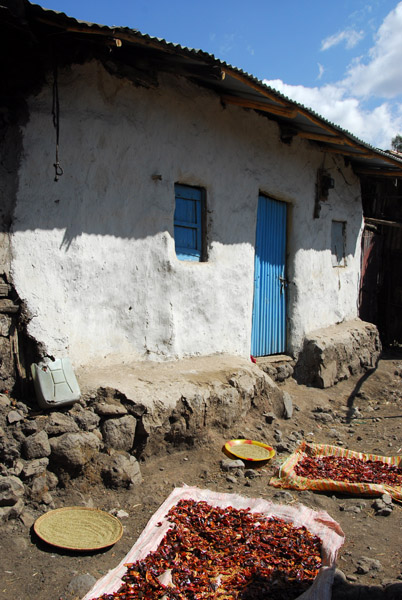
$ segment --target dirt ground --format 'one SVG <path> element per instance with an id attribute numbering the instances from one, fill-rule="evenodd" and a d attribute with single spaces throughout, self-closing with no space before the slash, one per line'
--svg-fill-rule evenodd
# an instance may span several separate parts
<path id="1" fill-rule="evenodd" d="M 280 386 L 291 394 L 294 406 L 293 417 L 288 420 L 277 419 L 271 424 L 266 423 L 262 415 L 251 413 L 246 421 L 230 430 L 213 431 L 207 441 L 190 449 L 162 448 L 160 454 L 140 464 L 144 483 L 130 490 L 111 491 L 86 480 L 76 480 L 65 489 L 53 493 L 57 507 L 79 505 L 99 508 L 107 511 L 124 510 L 129 516 L 121 519 L 124 526 L 123 538 L 112 547 L 102 551 L 79 554 L 60 550 L 37 540 L 30 522 L 10 521 L 2 525 L 0 532 L 1 561 L 0 600 L 36 598 L 42 600 L 69 600 L 81 598 L 88 591 L 90 576 L 83 580 L 79 576 L 88 575 L 97 579 L 117 565 L 135 542 L 150 517 L 175 487 L 185 484 L 252 497 L 260 497 L 278 502 L 300 502 L 314 509 L 325 510 L 341 525 L 346 537 L 337 565 L 346 578 L 337 575 L 332 599 L 359 598 L 373 600 L 402 598 L 402 504 L 393 503 L 393 510 L 389 516 L 378 516 L 373 507 L 374 498 L 279 490 L 269 485 L 270 476 L 289 454 L 279 450 L 271 463 L 256 471 L 257 477 L 248 478 L 241 472 L 231 475 L 221 469 L 222 446 L 227 439 L 242 437 L 256 439 L 278 447 L 275 437 L 282 437 L 282 442 L 294 447 L 300 438 L 318 442 L 330 443 L 356 450 L 386 455 L 402 454 L 402 354 L 388 354 L 380 360 L 376 370 L 340 383 L 331 389 L 321 390 L 299 386 L 290 378 Z M 377 560 L 377 570 L 359 573 L 358 562 L 363 557 Z M 316 407 L 330 408 L 333 419 L 328 425 L 316 420 Z M 31 508 L 32 521 L 42 513 Z"/>

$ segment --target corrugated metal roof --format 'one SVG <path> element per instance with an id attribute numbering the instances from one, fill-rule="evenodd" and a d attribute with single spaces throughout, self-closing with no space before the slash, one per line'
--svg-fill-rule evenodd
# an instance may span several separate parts
<path id="1" fill-rule="evenodd" d="M 370 170 L 379 174 L 397 174 L 402 177 L 402 159 L 389 152 L 378 149 L 361 140 L 353 134 L 321 116 L 311 109 L 289 98 L 250 74 L 221 60 L 202 50 L 190 48 L 142 33 L 138 30 L 120 26 L 108 26 L 79 20 L 62 13 L 28 3 L 29 18 L 47 25 L 66 29 L 70 33 L 100 34 L 116 38 L 122 38 L 124 43 L 147 48 L 151 48 L 171 64 L 187 68 L 187 76 L 197 79 L 199 83 L 215 90 L 222 98 L 223 102 L 257 110 L 267 114 L 278 122 L 281 128 L 281 138 L 289 143 L 295 134 L 320 144 L 329 151 L 343 155 L 353 163 L 354 167 L 361 171 Z M 196 71 L 200 65 L 207 67 L 201 72 Z M 216 69 L 220 69 L 222 77 L 216 77 Z M 215 72 L 209 72 L 208 68 L 215 68 Z"/>

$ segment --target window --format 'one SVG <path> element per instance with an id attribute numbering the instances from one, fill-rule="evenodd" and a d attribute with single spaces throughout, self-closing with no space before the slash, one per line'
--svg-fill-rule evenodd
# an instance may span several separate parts
<path id="1" fill-rule="evenodd" d="M 175 202 L 174 225 L 174 233 L 176 254 L 178 259 L 186 261 L 200 261 L 204 260 L 204 241 L 205 233 L 204 229 L 205 201 L 205 193 L 203 189 L 179 184 L 175 184 Z"/>
<path id="2" fill-rule="evenodd" d="M 345 241 L 346 223 L 338 221 L 332 221 L 331 234 L 331 242 L 332 264 L 334 267 L 346 265 L 345 254 Z"/>

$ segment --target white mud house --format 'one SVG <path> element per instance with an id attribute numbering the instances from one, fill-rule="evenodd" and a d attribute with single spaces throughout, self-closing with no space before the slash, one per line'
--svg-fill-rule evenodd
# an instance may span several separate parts
<path id="1" fill-rule="evenodd" d="M 2 25 L 2 39 L 10 59 L 2 81 L 7 81 L 3 109 L 2 170 L 4 202 L 1 245 L 3 281 L 10 293 L 6 302 L 23 307 L 26 339 L 37 342 L 43 356 L 69 356 L 74 366 L 149 360 L 155 361 L 224 354 L 246 357 L 285 354 L 301 358 L 313 331 L 341 324 L 356 342 L 377 344 L 375 328 L 357 322 L 361 236 L 363 221 L 359 173 L 364 170 L 401 174 L 399 159 L 374 149 L 239 70 L 203 52 L 180 47 L 125 28 L 112 28 L 82 22 L 28 3 L 9 3 Z"/>

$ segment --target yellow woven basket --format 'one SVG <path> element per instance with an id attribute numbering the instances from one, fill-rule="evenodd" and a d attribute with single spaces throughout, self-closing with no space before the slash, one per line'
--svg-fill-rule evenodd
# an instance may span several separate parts
<path id="1" fill-rule="evenodd" d="M 121 537 L 123 533 L 122 523 L 115 517 L 104 511 L 85 507 L 66 507 L 47 512 L 37 519 L 34 524 L 34 531 L 41 539 L 50 544 L 61 548 L 75 550 L 98 550 L 115 544 Z"/>

